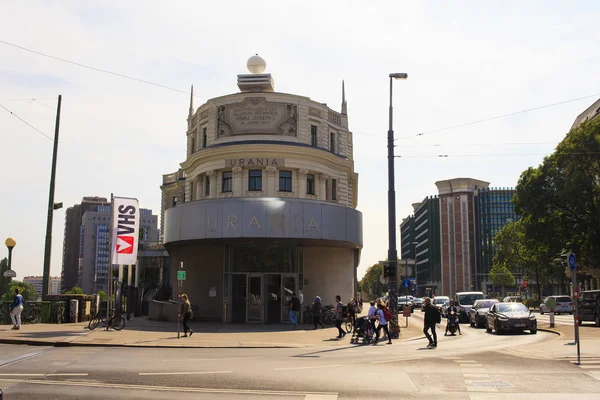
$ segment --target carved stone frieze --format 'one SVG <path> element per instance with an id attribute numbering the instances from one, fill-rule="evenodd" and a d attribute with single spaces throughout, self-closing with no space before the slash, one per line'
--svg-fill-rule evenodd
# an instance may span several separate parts
<path id="1" fill-rule="evenodd" d="M 217 136 L 225 136 L 251 134 L 274 134 L 292 136 L 297 136 L 297 128 L 298 114 L 297 105 L 284 103 L 270 102 L 263 97 L 248 97 L 241 103 L 219 106 L 217 111 Z"/>

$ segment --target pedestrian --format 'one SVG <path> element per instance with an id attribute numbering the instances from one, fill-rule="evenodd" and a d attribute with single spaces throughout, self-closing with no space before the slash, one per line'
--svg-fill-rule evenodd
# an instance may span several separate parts
<path id="1" fill-rule="evenodd" d="M 447 319 L 447 323 L 445 332 L 444 336 L 448 336 L 449 327 L 453 322 L 456 326 L 460 336 L 461 335 L 462 335 L 460 327 L 459 318 L 459 313 L 458 309 L 455 305 L 455 304 L 454 300 L 450 300 L 448 309 L 446 311 Z"/>
<path id="2" fill-rule="evenodd" d="M 376 314 L 377 312 L 376 302 L 375 301 L 371 301 L 370 303 L 370 307 L 368 311 L 367 317 L 371 326 L 371 329 L 374 333 L 376 329 L 376 322 L 377 318 L 378 318 Z"/>
<path id="3" fill-rule="evenodd" d="M 381 304 L 379 304 L 378 307 L 376 314 L 378 318 L 379 322 L 379 324 L 376 330 L 376 336 L 375 343 L 379 342 L 380 332 L 382 328 L 388 339 L 388 343 L 386 344 L 392 344 L 391 337 L 389 333 L 388 325 L 388 321 L 386 320 L 384 310 L 384 306 Z"/>
<path id="4" fill-rule="evenodd" d="M 335 308 L 336 315 L 335 327 L 338 329 L 339 335 L 335 338 L 340 339 L 344 338 L 346 334 L 341 327 L 344 319 L 344 306 L 341 302 L 341 297 L 340 295 L 336 295 L 335 299 L 336 303 L 336 310 Z"/>
<path id="5" fill-rule="evenodd" d="M 424 310 L 425 315 L 424 318 L 424 327 L 423 331 L 429 341 L 428 347 L 437 347 L 437 343 L 436 324 L 441 322 L 441 315 L 438 309 L 431 305 L 431 300 L 428 298 L 424 298 L 424 305 L 425 303 Z M 431 329 L 431 335 L 427 332 Z"/>
<path id="6" fill-rule="evenodd" d="M 298 297 L 297 297 L 295 293 L 292 293 L 292 297 L 290 301 L 289 308 L 289 318 L 292 325 L 294 329 L 297 327 L 297 319 L 298 313 L 300 310 L 300 301 Z"/>
<path id="7" fill-rule="evenodd" d="M 193 331 L 188 325 L 188 320 L 192 317 L 192 313 L 191 304 L 186 293 L 181 296 L 183 301 L 182 306 L 182 310 L 181 310 L 183 317 L 183 325 L 184 333 L 183 337 L 188 337 L 188 331 L 190 332 L 189 334 L 190 338 L 194 332 Z"/>
<path id="8" fill-rule="evenodd" d="M 356 315 L 359 311 L 358 310 L 358 302 L 355 297 L 352 297 L 350 301 L 347 305 L 347 309 L 348 315 L 353 327 L 354 327 L 356 320 Z"/>
<path id="9" fill-rule="evenodd" d="M 23 310 L 24 306 L 23 307 L 24 302 L 23 298 L 21 294 L 19 294 L 19 289 L 15 287 L 15 294 L 13 302 L 10 306 L 10 314 L 13 325 L 12 330 L 19 330 L 21 325 L 21 314 Z"/>
<path id="10" fill-rule="evenodd" d="M 324 329 L 324 325 L 322 321 L 321 320 L 322 309 L 322 305 L 320 296 L 316 296 L 315 302 L 312 305 L 312 309 L 313 319 L 314 329 L 317 330 L 317 324 L 321 325 L 322 329 Z"/>

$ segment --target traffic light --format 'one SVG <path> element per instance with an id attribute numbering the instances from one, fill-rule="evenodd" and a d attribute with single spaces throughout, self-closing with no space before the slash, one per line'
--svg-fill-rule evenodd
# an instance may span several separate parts
<path id="1" fill-rule="evenodd" d="M 390 269 L 389 268 L 389 264 L 385 263 L 384 265 L 383 263 L 383 274 L 384 278 L 388 278 L 389 276 Z"/>

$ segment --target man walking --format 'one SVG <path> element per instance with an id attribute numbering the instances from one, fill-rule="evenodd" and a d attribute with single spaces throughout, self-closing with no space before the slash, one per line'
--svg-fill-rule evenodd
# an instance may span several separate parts
<path id="1" fill-rule="evenodd" d="M 336 295 L 335 299 L 336 303 L 336 317 L 335 326 L 337 327 L 339 334 L 336 339 L 340 339 L 344 337 L 345 337 L 346 334 L 341 327 L 344 319 L 344 306 L 341 302 L 341 298 L 340 295 Z"/>
<path id="2" fill-rule="evenodd" d="M 289 318 L 291 323 L 294 328 L 296 328 L 297 324 L 297 319 L 298 313 L 300 310 L 300 301 L 296 295 L 297 294 L 293 293 L 292 296 L 290 303 L 290 307 Z"/>
<path id="3" fill-rule="evenodd" d="M 441 322 L 441 316 L 437 308 L 432 306 L 430 298 L 425 298 L 424 303 L 425 304 L 424 309 L 425 316 L 424 317 L 424 327 L 423 331 L 427 338 L 429 342 L 428 346 L 433 348 L 437 347 L 437 343 L 436 324 Z M 427 332 L 431 329 L 431 335 Z"/>
<path id="4" fill-rule="evenodd" d="M 15 294 L 13 302 L 10 306 L 10 314 L 13 325 L 12 330 L 19 330 L 21 325 L 21 314 L 23 310 L 23 302 L 24 304 L 23 298 L 18 289 L 15 289 Z"/>

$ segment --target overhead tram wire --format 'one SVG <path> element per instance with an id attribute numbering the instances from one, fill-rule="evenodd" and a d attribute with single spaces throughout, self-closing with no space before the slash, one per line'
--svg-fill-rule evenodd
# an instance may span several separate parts
<path id="1" fill-rule="evenodd" d="M 548 156 L 548 153 L 489 153 L 485 154 L 448 154 L 426 155 L 397 155 L 394 157 L 401 158 L 456 158 L 479 157 L 498 157 L 521 156 Z M 600 155 L 600 152 L 562 152 L 559 154 L 564 155 L 580 156 L 591 155 Z"/>
<path id="2" fill-rule="evenodd" d="M 4 106 L 5 105 L 0 104 L 1 109 L 2 108 L 28 126 L 39 133 L 52 141 L 53 140 L 51 137 L 35 127 L 14 113 Z"/>
<path id="3" fill-rule="evenodd" d="M 174 88 L 161 84 L 130 76 L 123 74 L 91 66 L 44 53 L 34 50 L 12 43 L 0 39 L 0 43 L 34 54 L 55 60 L 67 63 L 94 71 L 103 73 L 146 84 L 158 87 L 172 91 L 188 95 L 190 94 L 190 92 Z M 201 96 L 194 95 L 195 98 L 203 99 Z"/>

